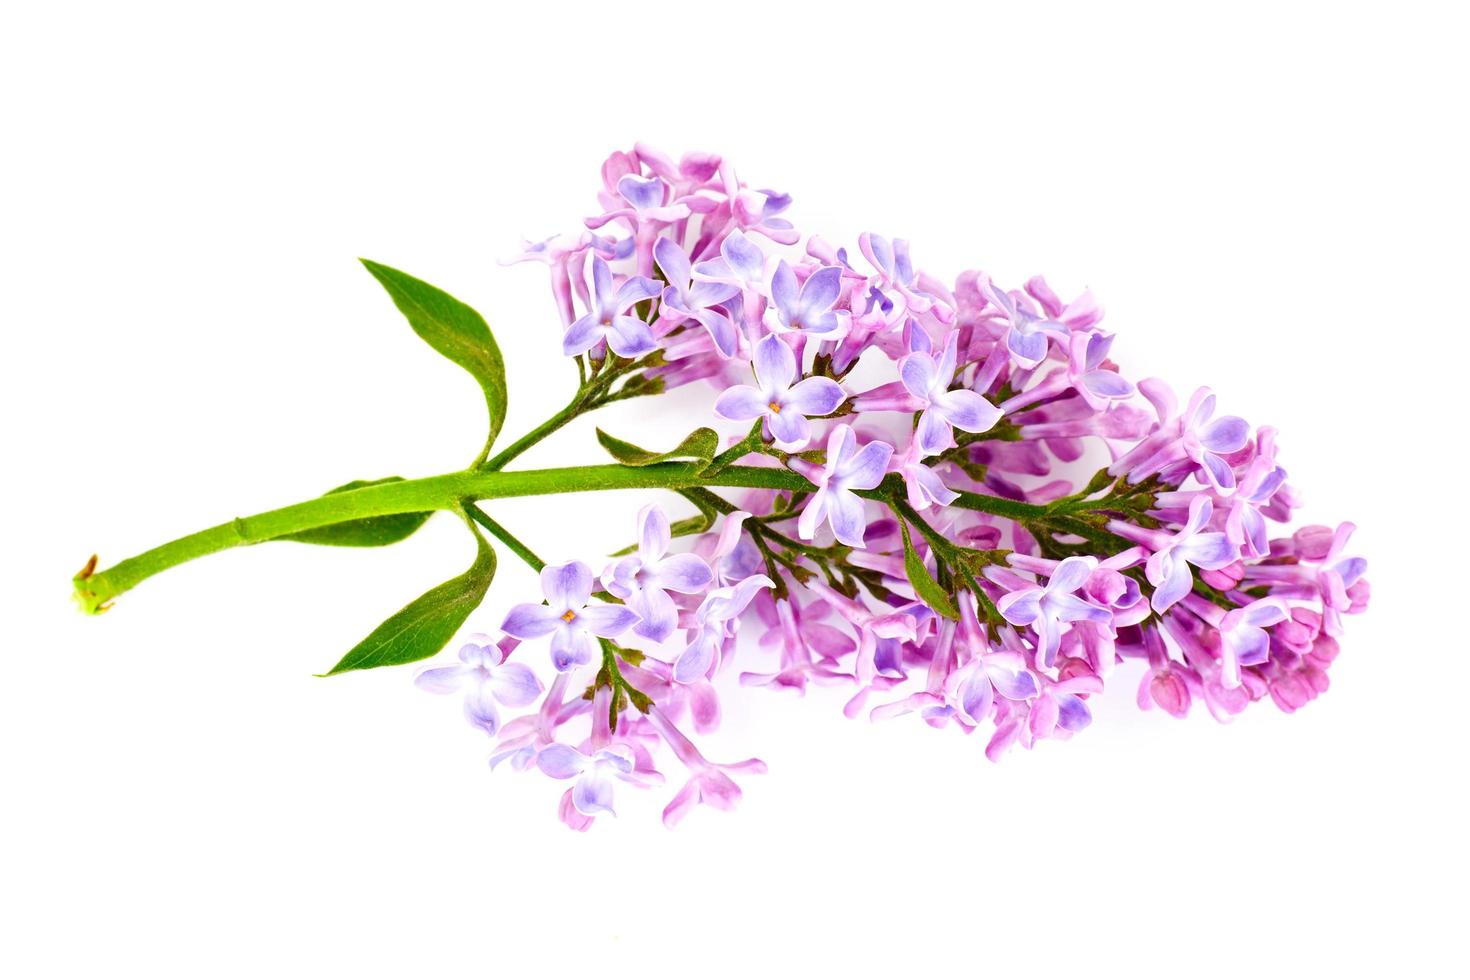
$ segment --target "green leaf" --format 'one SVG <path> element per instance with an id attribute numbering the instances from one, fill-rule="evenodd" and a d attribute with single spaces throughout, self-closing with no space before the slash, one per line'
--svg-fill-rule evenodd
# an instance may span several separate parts
<path id="1" fill-rule="evenodd" d="M 398 542 L 413 534 L 432 515 L 433 511 L 426 511 L 365 518 L 345 521 L 278 537 L 272 540 L 291 541 L 320 545 L 351 547 L 378 547 Z M 371 486 L 402 481 L 402 477 L 394 476 L 376 480 L 354 481 L 328 491 L 325 496 Z"/>
<path id="2" fill-rule="evenodd" d="M 1072 496 L 1079 497 L 1087 497 L 1099 492 L 1117 482 L 1117 477 L 1110 473 L 1107 468 L 1103 468 L 1095 474 L 1084 488 Z"/>
<path id="3" fill-rule="evenodd" d="M 339 661 L 324 677 L 356 670 L 414 662 L 434 656 L 447 645 L 472 611 L 479 606 L 493 578 L 496 566 L 495 553 L 476 529 L 471 528 L 475 535 L 478 549 L 475 561 L 465 573 L 429 590 L 386 620 Z"/>
<path id="4" fill-rule="evenodd" d="M 904 562 L 906 574 L 918 597 L 943 617 L 955 620 L 959 619 L 959 614 L 951 598 L 931 575 L 913 546 L 909 529 L 905 520 L 899 519 L 904 551 Z"/>
<path id="5" fill-rule="evenodd" d="M 486 455 L 501 430 L 507 409 L 507 393 L 503 358 L 491 331 L 483 317 L 472 308 L 439 289 L 398 270 L 361 258 L 364 266 L 384 287 L 417 334 L 436 350 L 469 372 L 483 389 L 489 415 L 489 432 L 485 446 Z"/>
<path id="6" fill-rule="evenodd" d="M 619 463 L 639 467 L 676 459 L 691 459 L 707 466 L 718 450 L 719 440 L 718 434 L 710 428 L 702 427 L 695 430 L 673 449 L 664 453 L 653 453 L 609 435 L 599 428 L 596 433 L 599 442 Z"/>

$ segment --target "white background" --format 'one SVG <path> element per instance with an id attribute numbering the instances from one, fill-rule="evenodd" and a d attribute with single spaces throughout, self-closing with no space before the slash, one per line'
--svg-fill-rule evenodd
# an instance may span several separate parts
<path id="1" fill-rule="evenodd" d="M 727 976 L 761 968 L 950 975 L 1297 975 L 1303 970 L 1463 976 L 1465 834 L 1462 577 L 1447 556 L 1462 547 L 1466 254 L 1465 33 L 1445 5 L 1102 8 L 1026 5 L 1026 12 L 910 2 L 880 5 L 712 4 L 281 7 L 7 5 L 0 31 L 0 392 L 5 526 L 0 564 L 0 972 L 8 976 Z M 354 258 L 363 254 L 439 283 L 488 315 L 510 364 L 510 436 L 558 408 L 572 389 L 541 267 L 498 268 L 519 240 L 572 229 L 593 210 L 600 161 L 635 141 L 725 153 L 751 183 L 792 192 L 798 226 L 841 243 L 868 229 L 912 239 L 918 263 L 944 277 L 979 266 L 1012 283 L 1043 270 L 1064 294 L 1089 285 L 1103 298 L 1126 372 L 1215 387 L 1226 410 L 1281 427 L 1285 462 L 1314 522 L 1356 521 L 1375 593 L 1371 612 L 1351 622 L 1329 694 L 1292 717 L 1263 704 L 1229 727 L 1135 710 L 1130 676 L 1096 704 L 1097 723 L 1081 737 L 987 764 L 980 741 L 907 723 L 846 722 L 837 696 L 734 693 L 712 756 L 765 758 L 736 815 L 699 810 L 675 833 L 656 821 L 668 793 L 622 794 L 623 815 L 576 836 L 554 818 L 560 783 L 485 768 L 489 743 L 401 670 L 313 679 L 390 611 L 469 560 L 462 528 L 442 517 L 409 542 L 377 553 L 273 545 L 213 557 L 146 583 L 97 620 L 72 610 L 67 579 L 94 550 L 108 563 L 206 524 L 294 501 L 349 479 L 458 469 L 478 448 L 484 413 L 475 386 L 416 338 Z M 495 512 L 548 557 L 592 559 L 629 539 L 640 493 L 506 505 Z M 633 439 L 685 431 L 712 400 L 703 389 L 607 414 L 602 424 Z M 533 578 L 507 555 L 476 627 L 534 593 Z M 600 459 L 587 424 L 525 458 L 526 465 Z"/>

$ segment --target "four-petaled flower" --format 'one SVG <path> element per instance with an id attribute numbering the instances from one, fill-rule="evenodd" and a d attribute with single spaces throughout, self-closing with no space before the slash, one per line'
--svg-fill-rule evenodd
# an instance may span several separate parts
<path id="1" fill-rule="evenodd" d="M 1233 490 L 1236 484 L 1232 466 L 1221 457 L 1241 450 L 1249 440 L 1250 430 L 1248 423 L 1240 417 L 1226 416 L 1211 421 L 1217 398 L 1205 387 L 1195 392 L 1183 416 L 1182 443 L 1186 454 L 1203 469 L 1210 483 L 1221 490 Z"/>
<path id="2" fill-rule="evenodd" d="M 858 238 L 859 249 L 877 271 L 880 280 L 894 289 L 903 297 L 907 310 L 917 314 L 925 313 L 935 306 L 933 299 L 916 288 L 917 276 L 909 256 L 908 243 L 900 238 L 891 242 L 882 236 L 870 233 L 862 233 Z"/>
<path id="3" fill-rule="evenodd" d="M 1263 427 L 1258 431 L 1256 455 L 1247 467 L 1232 498 L 1226 529 L 1231 541 L 1240 547 L 1243 555 L 1255 558 L 1266 557 L 1270 552 L 1266 522 L 1262 512 L 1285 483 L 1288 473 L 1275 462 L 1275 430 L 1270 427 Z"/>
<path id="4" fill-rule="evenodd" d="M 533 702 L 543 690 L 541 683 L 526 664 L 504 662 L 506 653 L 486 637 L 475 637 L 476 641 L 463 645 L 458 652 L 461 665 L 427 668 L 416 675 L 415 682 L 421 689 L 438 694 L 448 694 L 467 688 L 464 705 L 467 720 L 491 736 L 496 735 L 501 725 L 496 702 L 511 708 L 523 707 Z"/>
<path id="5" fill-rule="evenodd" d="M 756 344 L 752 360 L 757 386 L 738 385 L 728 389 L 717 399 L 714 409 L 717 414 L 730 420 L 745 421 L 763 417 L 766 429 L 779 449 L 789 452 L 805 449 L 812 431 L 807 418 L 831 414 L 847 397 L 838 383 L 829 378 L 818 376 L 808 377 L 792 385 L 799 371 L 795 354 L 779 335 L 769 334 Z"/>
<path id="6" fill-rule="evenodd" d="M 702 602 L 695 615 L 696 628 L 688 647 L 675 661 L 672 676 L 677 683 L 688 684 L 705 677 L 716 663 L 721 644 L 729 633 L 728 623 L 740 616 L 760 589 L 773 587 L 774 583 L 767 575 L 756 574 L 747 577 L 738 583 L 710 591 Z"/>
<path id="7" fill-rule="evenodd" d="M 738 230 L 730 233 L 721 243 L 718 257 L 694 263 L 692 270 L 694 280 L 731 285 L 740 290 L 747 305 L 756 295 L 764 295 L 767 281 L 765 253 Z"/>
<path id="8" fill-rule="evenodd" d="M 626 606 L 607 604 L 588 605 L 594 583 L 590 569 L 578 560 L 559 565 L 548 565 L 541 570 L 541 582 L 546 604 L 523 603 L 512 608 L 501 625 L 502 631 L 523 640 L 551 635 L 552 662 L 558 671 L 566 671 L 577 665 L 591 662 L 597 651 L 596 637 L 611 638 L 619 635 L 639 621 L 639 615 Z"/>
<path id="9" fill-rule="evenodd" d="M 946 684 L 945 700 L 959 715 L 961 721 L 973 727 L 984 721 L 990 713 L 997 694 L 1008 700 L 1020 702 L 1036 697 L 1039 692 L 1035 677 L 1018 658 L 985 653 L 976 656 L 968 663 L 951 674 Z"/>
<path id="10" fill-rule="evenodd" d="M 1017 364 L 1026 369 L 1037 367 L 1046 357 L 1048 352 L 1048 337 L 1054 337 L 1065 344 L 1071 332 L 1067 325 L 1057 320 L 1039 317 L 1027 310 L 1008 293 L 993 284 L 989 285 L 990 300 L 1001 312 L 1008 324 L 1003 338 L 1005 346 Z"/>
<path id="11" fill-rule="evenodd" d="M 671 312 L 679 319 L 693 319 L 704 327 L 719 354 L 727 359 L 737 352 L 738 340 L 735 328 L 726 314 L 712 307 L 728 301 L 740 291 L 734 284 L 710 281 L 694 281 L 691 286 L 692 272 L 687 253 L 667 238 L 660 238 L 654 248 L 654 257 L 668 284 L 661 295 L 661 311 L 665 317 Z"/>
<path id="12" fill-rule="evenodd" d="M 866 526 L 862 501 L 853 491 L 876 489 L 883 477 L 894 447 L 881 441 L 871 441 L 859 449 L 852 426 L 841 424 L 834 429 L 828 439 L 825 465 L 821 472 L 808 475 L 817 489 L 807 503 L 798 521 L 798 534 L 810 541 L 824 521 L 829 523 L 836 538 L 842 543 L 855 548 L 863 548 Z"/>
<path id="13" fill-rule="evenodd" d="M 951 333 L 938 361 L 925 351 L 914 351 L 903 358 L 899 365 L 900 378 L 907 391 L 924 406 L 917 425 L 916 438 L 919 448 L 927 455 L 938 454 L 951 445 L 953 425 L 972 434 L 987 431 L 1001 418 L 1001 411 L 977 393 L 965 388 L 949 390 L 956 368 L 958 333 Z"/>
<path id="14" fill-rule="evenodd" d="M 1052 572 L 1046 585 L 1010 592 L 996 601 L 997 609 L 1011 624 L 1030 627 L 1037 636 L 1037 663 L 1048 670 L 1054 663 L 1065 624 L 1081 621 L 1105 624 L 1111 621 L 1111 611 L 1073 594 L 1085 585 L 1098 564 L 1097 558 L 1089 556 L 1072 556 L 1060 562 Z"/>
<path id="15" fill-rule="evenodd" d="M 630 174 L 620 177 L 617 186 L 618 192 L 640 219 L 664 222 L 674 222 L 690 216 L 690 209 L 683 203 L 666 203 L 670 190 L 667 184 L 657 177 L 643 179 Z"/>
<path id="16" fill-rule="evenodd" d="M 819 268 L 810 274 L 804 283 L 799 285 L 794 270 L 785 260 L 780 260 L 771 276 L 770 291 L 775 310 L 773 327 L 777 332 L 788 331 L 818 336 L 825 340 L 837 339 L 845 325 L 846 314 L 833 309 L 841 293 L 842 268 L 833 266 Z"/>
<path id="17" fill-rule="evenodd" d="M 1366 571 L 1367 563 L 1365 559 L 1342 554 L 1356 527 L 1352 522 L 1343 522 L 1335 529 L 1328 550 L 1316 572 L 1317 586 L 1323 602 L 1323 629 L 1330 635 L 1337 635 L 1340 631 L 1340 613 L 1352 609 L 1353 598 L 1348 591 L 1355 587 Z"/>
<path id="18" fill-rule="evenodd" d="M 735 808 L 743 793 L 727 773 L 734 772 L 765 773 L 767 768 L 761 760 L 753 758 L 736 763 L 721 764 L 708 761 L 655 705 L 649 709 L 648 719 L 680 761 L 689 770 L 690 778 L 665 808 L 662 821 L 669 827 L 675 826 L 698 804 L 703 803 L 719 810 L 728 811 Z"/>
<path id="19" fill-rule="evenodd" d="M 1190 592 L 1193 586 L 1193 577 L 1189 565 L 1209 570 L 1220 569 L 1237 559 L 1240 554 L 1224 533 L 1204 531 L 1213 514 L 1213 505 L 1206 496 L 1197 496 L 1191 501 L 1187 521 L 1179 531 L 1157 547 L 1146 562 L 1145 571 L 1148 580 L 1155 588 L 1151 604 L 1156 612 L 1163 613 Z"/>
<path id="20" fill-rule="evenodd" d="M 601 749 L 589 756 L 571 746 L 557 742 L 542 748 L 535 759 L 542 773 L 556 779 L 577 779 L 571 790 L 571 801 L 578 813 L 590 817 L 602 812 L 613 814 L 613 777 L 636 783 L 634 754 L 625 746 L 616 744 Z"/>
<path id="21" fill-rule="evenodd" d="M 923 511 L 934 505 L 947 506 L 958 498 L 958 494 L 946 486 L 938 473 L 931 467 L 922 462 L 926 455 L 920 446 L 916 435 L 903 454 L 895 460 L 893 465 L 904 481 L 908 503 L 916 510 Z"/>
<path id="22" fill-rule="evenodd" d="M 1265 664 L 1269 653 L 1269 636 L 1264 627 L 1274 625 L 1289 618 L 1289 611 L 1280 599 L 1264 598 L 1225 613 L 1219 624 L 1221 643 L 1221 681 L 1226 688 L 1238 688 L 1241 683 L 1240 667 Z"/>
<path id="23" fill-rule="evenodd" d="M 639 302 L 658 296 L 661 291 L 657 282 L 642 276 L 630 276 L 614 291 L 611 269 L 601 257 L 594 256 L 592 260 L 593 293 L 589 303 L 589 311 L 567 329 L 563 342 L 563 352 L 569 356 L 584 353 L 604 338 L 609 348 L 617 355 L 630 358 L 639 357 L 652 351 L 656 345 L 648 324 L 638 317 L 626 315 L 628 310 Z"/>
<path id="24" fill-rule="evenodd" d="M 1113 341 L 1113 335 L 1099 332 L 1078 332 L 1072 336 L 1068 372 L 1069 380 L 1090 408 L 1099 411 L 1107 409 L 1113 402 L 1132 396 L 1136 390 L 1134 385 L 1116 372 L 1101 368 Z"/>
<path id="25" fill-rule="evenodd" d="M 671 635 L 677 625 L 678 610 L 668 592 L 672 591 L 688 594 L 699 593 L 711 583 L 713 574 L 707 562 L 697 555 L 685 553 L 670 555 L 671 527 L 663 510 L 654 504 L 643 507 L 638 519 L 639 537 L 637 552 L 613 563 L 603 577 L 608 591 L 624 600 L 641 619 L 632 628 L 635 634 L 659 643 Z"/>

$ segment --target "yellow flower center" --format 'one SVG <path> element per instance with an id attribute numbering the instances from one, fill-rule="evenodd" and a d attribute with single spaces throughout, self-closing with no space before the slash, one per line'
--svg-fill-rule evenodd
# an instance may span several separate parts
<path id="1" fill-rule="evenodd" d="M 773 413 L 779 414 L 781 410 L 781 406 L 777 401 L 772 401 L 767 405 Z"/>
<path id="2" fill-rule="evenodd" d="M 576 618 L 576 613 L 569 609 L 564 612 L 560 618 L 569 623 L 573 622 Z"/>

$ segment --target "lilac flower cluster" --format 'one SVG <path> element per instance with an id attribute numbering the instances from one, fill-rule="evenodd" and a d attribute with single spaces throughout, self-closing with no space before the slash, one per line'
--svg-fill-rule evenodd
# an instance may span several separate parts
<path id="1" fill-rule="evenodd" d="M 987 757 L 1081 732 L 1092 720 L 1088 704 L 1125 660 L 1142 664 L 1138 703 L 1183 718 L 1198 700 L 1221 721 L 1266 698 L 1290 713 L 1326 690 L 1344 615 L 1368 604 L 1365 562 L 1348 551 L 1353 524 L 1272 533 L 1301 502 L 1277 460 L 1276 431 L 1217 411 L 1215 395 L 1199 388 L 1182 409 L 1162 381 L 1126 379 L 1112 360 L 1101 307 L 1089 292 L 1065 301 L 1039 276 L 1012 290 L 980 271 L 963 272 L 952 287 L 915 268 L 906 241 L 863 234 L 854 253 L 793 230 L 786 195 L 747 187 L 721 157 L 694 153 L 676 161 L 640 144 L 603 164 L 599 212 L 580 235 L 529 245 L 522 257 L 548 264 L 566 352 L 594 375 L 618 363 L 658 391 L 705 380 L 715 389 L 711 417 L 744 425 L 708 472 L 736 463 L 780 469 L 801 478 L 791 489 L 683 488 L 707 519 L 671 522 L 655 504 L 639 515 L 635 547 L 597 573 L 578 560 L 542 569 L 544 601 L 511 608 L 498 639 L 479 637 L 460 650 L 461 665 L 426 669 L 417 682 L 430 691 L 462 690 L 469 721 L 497 740 L 492 760 L 568 782 L 560 816 L 579 831 L 615 806 L 616 786 L 661 784 L 655 756 L 666 749 L 689 775 L 663 813 L 671 825 L 698 802 L 728 810 L 741 795 L 732 775 L 764 771 L 761 761 L 713 764 L 690 741 L 721 722 L 715 679 L 730 672 L 745 686 L 849 685 L 846 715 L 883 719 L 915 713 L 929 726 L 983 734 Z M 546 688 L 513 652 L 548 637 L 553 678 Z M 527 708 L 533 711 L 502 722 L 500 708 Z M 676 528 L 690 547 L 670 554 Z M 854 375 L 889 379 L 857 387 Z"/>

